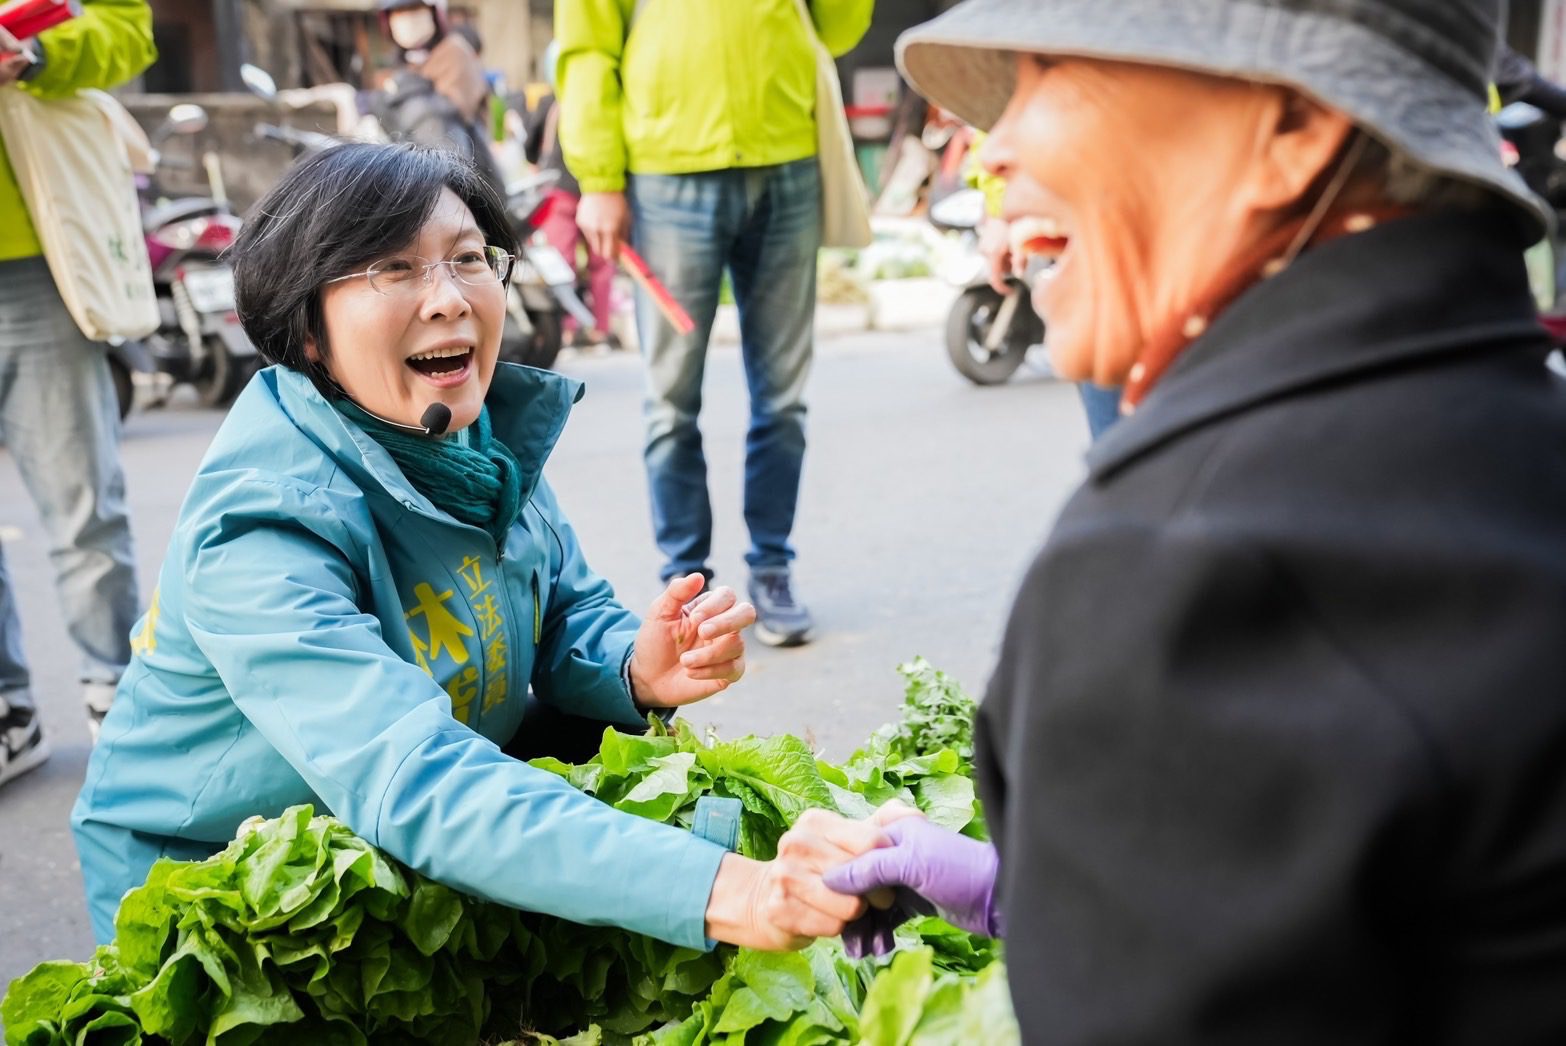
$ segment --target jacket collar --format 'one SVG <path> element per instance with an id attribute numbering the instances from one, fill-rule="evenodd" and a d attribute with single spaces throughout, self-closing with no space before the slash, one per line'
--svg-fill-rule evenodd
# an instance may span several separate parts
<path id="1" fill-rule="evenodd" d="M 492 435 L 510 449 L 522 467 L 522 503 L 530 499 L 541 479 L 543 467 L 559 438 L 573 406 L 585 392 L 583 383 L 543 370 L 502 362 L 497 365 L 486 400 L 491 415 Z M 327 401 L 305 375 L 282 367 L 274 367 L 277 401 L 295 424 L 310 437 L 363 488 L 379 487 L 404 504 L 435 514 L 438 510 L 409 483 L 386 450 Z"/>
<path id="2" fill-rule="evenodd" d="M 1446 354 L 1517 349 L 1547 354 L 1519 247 L 1497 229 L 1498 217 L 1484 212 L 1442 211 L 1393 220 L 1368 231 L 1333 240 L 1303 254 L 1288 269 L 1246 291 L 1185 351 L 1133 415 L 1121 419 L 1086 455 L 1091 480 L 1098 480 L 1170 440 L 1220 418 L 1313 387 Z"/>

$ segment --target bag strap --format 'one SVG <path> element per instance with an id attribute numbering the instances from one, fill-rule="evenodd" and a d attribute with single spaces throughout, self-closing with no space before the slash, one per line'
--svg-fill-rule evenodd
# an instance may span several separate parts
<path id="1" fill-rule="evenodd" d="M 541 134 L 539 153 L 540 160 L 548 156 L 553 152 L 557 137 L 560 106 L 558 96 L 551 103 L 549 111 L 546 115 Z"/>
<path id="2" fill-rule="evenodd" d="M 820 38 L 809 9 L 807 0 L 796 0 L 796 6 L 809 36 L 815 44 L 820 45 Z M 646 0 L 639 0 L 640 3 Z"/>

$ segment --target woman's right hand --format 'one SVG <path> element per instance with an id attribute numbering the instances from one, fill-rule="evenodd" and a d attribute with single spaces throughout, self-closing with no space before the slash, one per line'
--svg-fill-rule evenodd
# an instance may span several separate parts
<path id="1" fill-rule="evenodd" d="M 824 871 L 885 844 L 881 828 L 873 823 L 850 820 L 824 810 L 808 810 L 780 840 L 776 859 L 764 863 L 735 854 L 724 856 L 711 891 L 706 914 L 706 935 L 716 940 L 758 950 L 797 950 L 808 946 L 814 938 L 837 936 L 866 910 L 865 900 L 828 889 L 821 880 Z"/>

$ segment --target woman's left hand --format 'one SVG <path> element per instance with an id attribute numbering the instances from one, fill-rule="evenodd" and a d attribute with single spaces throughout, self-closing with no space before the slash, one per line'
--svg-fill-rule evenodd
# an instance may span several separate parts
<path id="1" fill-rule="evenodd" d="M 743 630 L 757 619 L 753 605 L 739 601 L 731 587 L 717 587 L 696 600 L 705 580 L 699 572 L 672 580 L 664 593 L 656 600 L 638 632 L 629 668 L 634 698 L 643 706 L 664 708 L 677 707 L 713 696 L 741 678 L 745 670 Z"/>

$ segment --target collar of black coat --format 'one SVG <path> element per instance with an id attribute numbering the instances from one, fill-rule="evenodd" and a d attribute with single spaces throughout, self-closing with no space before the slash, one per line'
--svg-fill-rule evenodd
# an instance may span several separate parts
<path id="1" fill-rule="evenodd" d="M 1449 210 L 1413 215 L 1328 242 L 1302 255 L 1289 268 L 1244 292 L 1182 354 L 1133 415 L 1123 418 L 1087 451 L 1090 478 L 1096 481 L 1179 436 L 1246 410 L 1329 383 L 1346 381 L 1456 353 L 1508 350 L 1536 352 L 1542 361 L 1550 349 L 1538 321 L 1520 248 L 1501 217 L 1491 212 Z"/>

